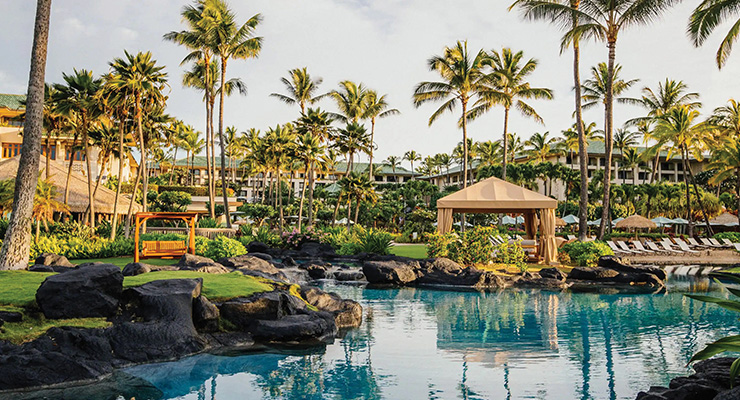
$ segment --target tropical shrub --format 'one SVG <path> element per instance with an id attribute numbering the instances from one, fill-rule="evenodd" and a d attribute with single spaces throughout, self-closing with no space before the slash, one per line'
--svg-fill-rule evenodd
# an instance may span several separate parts
<path id="1" fill-rule="evenodd" d="M 68 221 L 66 222 L 60 222 L 49 225 L 49 234 L 61 238 L 75 238 L 88 239 L 95 236 L 93 231 L 89 226 L 76 221 Z"/>
<path id="2" fill-rule="evenodd" d="M 111 221 L 104 220 L 97 224 L 95 230 L 95 234 L 100 237 L 105 238 L 110 237 L 112 226 Z M 124 231 L 124 226 L 121 224 L 116 224 L 116 237 L 123 235 Z"/>
<path id="3" fill-rule="evenodd" d="M 613 238 L 623 238 L 630 239 L 635 237 L 635 233 L 627 232 L 618 232 L 614 231 L 609 234 L 605 234 L 603 240 L 610 240 Z M 643 232 L 638 232 L 637 236 L 642 238 L 657 239 L 668 237 L 668 235 L 663 233 Z M 574 234 L 577 235 L 577 233 Z"/>
<path id="4" fill-rule="evenodd" d="M 256 203 L 254 204 L 246 203 L 238 208 L 238 210 L 244 212 L 246 216 L 250 218 L 256 225 L 261 226 L 265 219 L 271 218 L 275 216 L 277 212 L 273 206 Z"/>
<path id="5" fill-rule="evenodd" d="M 427 256 L 431 258 L 442 257 L 449 258 L 449 249 L 453 242 L 461 240 L 457 233 L 453 232 L 445 233 L 441 233 L 435 232 L 427 235 Z"/>
<path id="6" fill-rule="evenodd" d="M 587 266 L 592 267 L 596 265 L 599 257 L 606 255 L 614 255 L 613 251 L 603 242 L 599 241 L 584 242 L 576 241 L 575 242 L 567 243 L 562 246 L 560 250 L 565 253 L 570 257 L 571 261 L 580 266 Z"/>
<path id="7" fill-rule="evenodd" d="M 446 257 L 452 260 L 465 265 L 486 264 L 491 261 L 494 247 L 490 240 L 490 236 L 497 233 L 497 227 L 482 227 L 478 226 L 470 229 L 461 235 L 457 235 L 452 233 L 444 234 L 440 234 L 436 233 L 428 235 L 429 240 L 428 255 L 431 257 Z"/>
<path id="8" fill-rule="evenodd" d="M 526 262 L 527 256 L 520 244 L 520 242 L 503 242 L 493 247 L 493 262 L 516 266 L 518 268 L 523 272 L 528 269 Z"/>
<path id="9" fill-rule="evenodd" d="M 363 247 L 358 242 L 354 241 L 348 241 L 341 244 L 337 250 L 337 254 L 344 255 L 354 255 L 363 252 Z"/>
<path id="10" fill-rule="evenodd" d="M 740 243 L 740 232 L 722 232 L 714 235 L 713 238 L 718 239 L 716 240 L 728 239 L 734 243 Z"/>
<path id="11" fill-rule="evenodd" d="M 282 242 L 287 248 L 298 249 L 303 244 L 307 242 L 312 242 L 325 243 L 327 239 L 328 234 L 321 231 L 311 229 L 307 229 L 303 232 L 296 229 L 290 232 L 284 232 L 281 236 Z"/>
<path id="12" fill-rule="evenodd" d="M 384 255 L 389 254 L 392 246 L 393 237 L 390 233 L 380 230 L 371 229 L 359 234 L 358 243 L 363 252 Z"/>
<path id="13" fill-rule="evenodd" d="M 198 228 L 218 228 L 219 226 L 218 222 L 214 219 L 209 217 L 202 217 L 204 218 L 199 218 L 197 224 L 198 224 Z"/>
<path id="14" fill-rule="evenodd" d="M 238 240 L 232 239 L 222 235 L 220 235 L 208 242 L 207 249 L 205 256 L 215 260 L 218 260 L 225 257 L 231 257 L 239 255 L 246 254 L 247 252 L 246 248 Z"/>
<path id="15" fill-rule="evenodd" d="M 192 204 L 191 194 L 183 191 L 161 191 L 156 197 L 154 202 L 152 202 L 152 208 L 154 211 L 171 212 L 178 212 L 185 211 L 188 205 Z"/>
<path id="16" fill-rule="evenodd" d="M 258 228 L 252 232 L 249 232 L 240 237 L 239 240 L 244 246 L 248 246 L 251 242 L 255 241 L 263 243 L 271 247 L 282 247 L 282 240 L 280 235 L 272 230 L 267 226 L 263 225 Z"/>

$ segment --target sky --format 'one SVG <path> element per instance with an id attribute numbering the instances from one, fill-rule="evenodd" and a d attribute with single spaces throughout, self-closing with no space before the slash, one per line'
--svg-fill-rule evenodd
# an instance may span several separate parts
<path id="1" fill-rule="evenodd" d="M 450 151 L 463 137 L 455 122 L 459 117 L 459 108 L 428 126 L 428 119 L 439 104 L 412 105 L 413 88 L 421 81 L 439 80 L 435 73 L 429 71 L 426 60 L 459 40 L 467 40 L 469 52 L 509 47 L 539 61 L 538 69 L 529 78 L 531 86 L 552 88 L 555 99 L 530 102 L 545 121 L 543 126 L 512 111 L 508 129 L 526 139 L 536 132 L 548 131 L 555 136 L 573 124 L 572 52 L 560 53 L 560 32 L 550 24 L 522 20 L 519 11 L 508 11 L 511 0 L 289 0 L 230 0 L 230 4 L 243 22 L 258 12 L 264 17 L 256 32 L 265 39 L 259 59 L 230 61 L 226 75 L 240 78 L 248 85 L 248 95 L 227 98 L 224 123 L 243 132 L 250 128 L 264 129 L 296 119 L 299 107 L 287 105 L 269 96 L 272 92 L 286 93 L 280 81 L 291 68 L 307 67 L 310 75 L 323 78 L 322 93 L 336 88 L 341 80 L 360 82 L 382 94 L 402 114 L 379 120 L 376 125 L 377 161 L 413 149 L 424 156 Z M 199 92 L 181 86 L 185 48 L 162 40 L 163 33 L 184 29 L 180 14 L 186 0 L 53 0 L 46 81 L 61 82 L 62 74 L 85 68 L 99 75 L 108 71 L 108 62 L 124 52 L 151 51 L 159 64 L 165 66 L 171 82 L 167 112 L 200 130 L 204 128 L 204 113 Z M 733 55 L 721 71 L 714 62 L 717 46 L 730 26 L 721 25 L 702 48 L 694 48 L 685 34 L 687 20 L 697 0 L 677 5 L 652 26 L 627 28 L 620 36 L 615 53 L 624 79 L 640 79 L 627 95 L 638 97 L 643 86 L 655 87 L 666 78 L 685 81 L 691 90 L 700 93 L 706 114 L 740 94 L 740 54 Z M 0 44 L 0 93 L 26 93 L 35 10 L 35 1 L 0 0 L 0 24 L 3 28 Z M 501 139 L 503 128 L 503 109 L 495 109 L 469 124 L 469 136 L 478 141 Z M 607 59 L 606 45 L 588 42 L 582 49 L 582 77 L 587 78 L 591 67 Z M 615 108 L 615 125 L 644 113 L 643 108 L 618 104 Z M 597 107 L 585 113 L 584 118 L 603 127 L 603 109 Z M 329 98 L 317 104 L 324 110 L 337 110 Z"/>

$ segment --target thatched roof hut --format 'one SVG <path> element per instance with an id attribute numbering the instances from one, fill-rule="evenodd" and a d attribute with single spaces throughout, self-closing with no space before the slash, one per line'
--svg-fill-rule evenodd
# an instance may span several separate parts
<path id="1" fill-rule="evenodd" d="M 71 213 L 83 213 L 87 210 L 89 202 L 87 178 L 78 172 L 72 171 L 70 179 L 68 205 Z M 105 187 L 101 184 L 98 188 L 95 201 L 95 213 L 109 214 L 113 214 L 113 208 L 115 200 L 115 192 Z M 55 162 L 50 162 L 50 180 L 56 188 L 58 201 L 63 203 L 67 172 Z M 20 155 L 0 161 L 0 180 L 15 179 L 17 172 Z M 127 214 L 130 200 L 130 195 L 124 195 L 122 194 L 119 199 L 119 203 L 117 209 L 117 214 Z M 41 179 L 45 178 L 46 172 L 45 173 L 46 162 L 45 158 L 41 156 L 40 168 L 41 174 Z M 138 204 L 134 202 L 133 209 L 133 213 L 141 211 L 142 207 Z"/>
<path id="2" fill-rule="evenodd" d="M 710 225 L 734 226 L 738 224 L 738 216 L 731 214 L 727 212 L 723 212 L 722 214 L 714 218 L 709 221 Z"/>
<path id="3" fill-rule="evenodd" d="M 624 219 L 616 223 L 616 228 L 624 228 L 647 229 L 653 229 L 658 226 L 652 221 L 642 216 L 635 214 Z"/>

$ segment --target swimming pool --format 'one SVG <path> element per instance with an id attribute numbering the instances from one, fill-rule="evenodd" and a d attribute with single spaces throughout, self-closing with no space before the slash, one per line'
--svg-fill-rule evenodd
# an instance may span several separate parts
<path id="1" fill-rule="evenodd" d="M 532 290 L 507 290 L 489 293 L 444 291 L 425 289 L 369 289 L 359 286 L 325 284 L 324 289 L 361 302 L 366 312 L 364 324 L 326 347 L 302 349 L 274 349 L 264 352 L 233 355 L 199 355 L 174 362 L 145 365 L 129 368 L 122 372 L 142 379 L 154 386 L 141 390 L 136 398 L 189 399 L 485 399 L 634 399 L 637 392 L 653 385 L 667 385 L 671 377 L 687 373 L 686 363 L 693 353 L 720 336 L 739 333 L 737 315 L 714 306 L 694 301 L 681 295 L 687 290 L 710 291 L 710 283 L 690 281 L 671 282 L 669 293 L 660 295 L 562 293 Z"/>

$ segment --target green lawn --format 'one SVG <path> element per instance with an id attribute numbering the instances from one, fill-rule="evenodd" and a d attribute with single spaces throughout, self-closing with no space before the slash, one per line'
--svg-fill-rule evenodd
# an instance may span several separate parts
<path id="1" fill-rule="evenodd" d="M 113 264 L 122 268 L 126 265 L 133 262 L 133 255 L 128 257 L 117 257 L 98 259 L 76 259 L 70 260 L 71 263 L 76 264 L 88 263 L 97 262 L 109 263 Z M 154 258 L 152 259 L 143 259 L 140 261 L 147 264 L 156 265 L 172 265 L 177 263 L 180 259 L 164 259 Z"/>
<path id="2" fill-rule="evenodd" d="M 273 290 L 273 286 L 266 280 L 244 275 L 238 272 L 234 272 L 227 274 L 213 274 L 191 271 L 158 271 L 124 278 L 124 288 L 128 287 L 137 286 L 156 280 L 173 279 L 184 279 L 203 278 L 203 292 L 209 300 L 220 301 L 237 297 L 245 297 L 260 292 Z"/>
<path id="3" fill-rule="evenodd" d="M 427 246 L 424 244 L 402 244 L 400 245 L 396 245 L 391 248 L 391 253 L 395 255 L 413 258 L 419 259 L 423 259 L 427 258 Z"/>
<path id="4" fill-rule="evenodd" d="M 0 271 L 0 305 L 10 305 L 23 307 L 35 303 L 35 295 L 36 291 L 46 277 L 54 274 L 48 273 L 21 271 Z"/>

